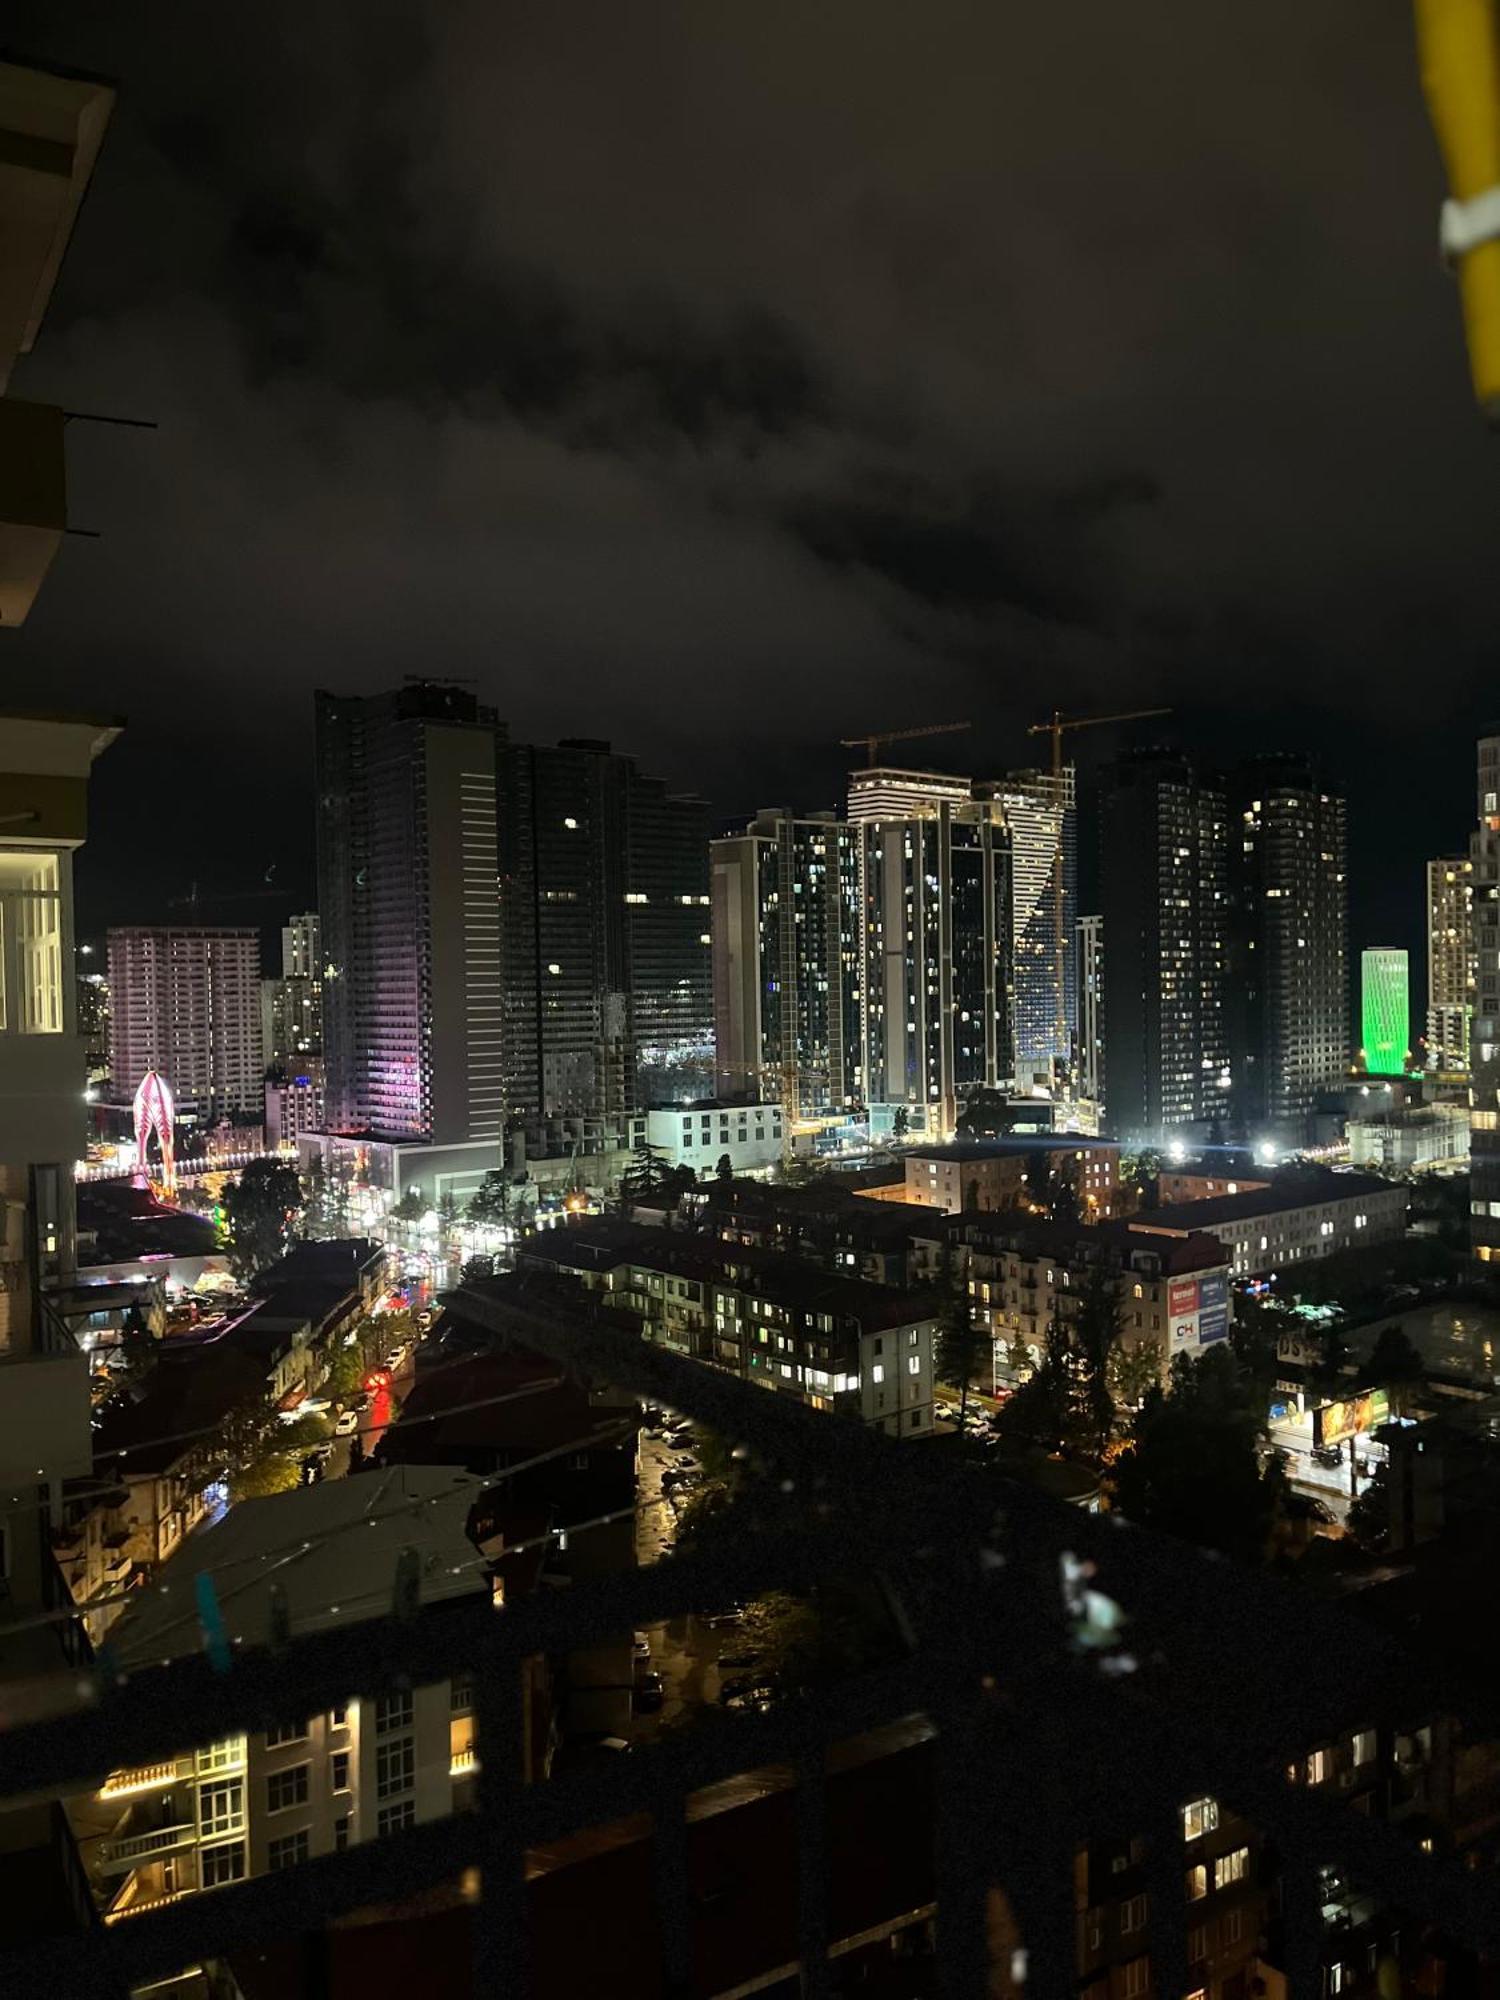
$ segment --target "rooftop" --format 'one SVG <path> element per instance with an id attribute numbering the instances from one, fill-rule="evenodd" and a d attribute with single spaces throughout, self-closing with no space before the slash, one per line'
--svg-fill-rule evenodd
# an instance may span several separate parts
<path id="1" fill-rule="evenodd" d="M 1013 1136 L 918 1145 L 906 1149 L 906 1158 L 954 1163 L 965 1163 L 1000 1157 L 1023 1156 L 1038 1152 L 1076 1152 L 1084 1150 L 1119 1152 L 1119 1143 L 1079 1133 L 1038 1132 Z"/>
<path id="2" fill-rule="evenodd" d="M 152 1588 L 140 1594 L 112 1635 L 126 1667 L 197 1653 L 201 1650 L 196 1578 L 210 1575 L 230 1644 L 264 1644 L 272 1628 L 273 1589 L 297 1635 L 390 1616 L 398 1559 L 407 1548 L 416 1550 L 424 1605 L 487 1594 L 491 1584 L 467 1531 L 468 1518 L 485 1482 L 453 1467 L 399 1467 L 240 1502 L 216 1525 L 195 1536 L 161 1569 Z"/>
<path id="3" fill-rule="evenodd" d="M 226 1340 L 180 1353 L 164 1352 L 143 1382 L 123 1388 L 98 1412 L 93 1444 L 95 1467 L 110 1465 L 116 1475 L 150 1475 L 164 1471 L 204 1443 L 238 1404 L 264 1395 L 264 1372 L 254 1358 Z"/>
<path id="4" fill-rule="evenodd" d="M 950 1232 L 969 1242 L 980 1236 L 995 1246 L 1012 1247 L 1025 1254 L 1050 1254 L 1063 1263 L 1073 1256 L 1128 1259 L 1132 1252 L 1148 1252 L 1158 1258 L 1166 1275 L 1186 1275 L 1196 1271 L 1224 1268 L 1229 1255 L 1217 1237 L 1176 1219 L 1191 1205 L 1176 1205 L 1146 1218 L 1132 1217 L 1091 1224 L 1060 1223 L 1011 1211 L 980 1212 L 945 1218 Z"/>
<path id="5" fill-rule="evenodd" d="M 622 1412 L 635 1419 L 634 1403 L 598 1404 L 583 1385 L 552 1362 L 527 1351 L 514 1350 L 475 1354 L 420 1374 L 403 1404 L 400 1420 L 385 1432 L 378 1451 L 381 1463 L 464 1463 L 471 1452 L 521 1450 L 544 1452 L 578 1440 L 580 1450 L 593 1432 L 616 1422 Z M 503 1297 L 505 1279 L 494 1288 Z M 608 1441 L 629 1444 L 629 1438 Z"/>
<path id="6" fill-rule="evenodd" d="M 1272 1214 L 1279 1214 L 1340 1200 L 1366 1198 L 1398 1191 L 1399 1185 L 1376 1175 L 1327 1171 L 1296 1174 L 1256 1190 L 1191 1202 L 1173 1203 L 1168 1210 L 1154 1212 L 1158 1216 L 1180 1219 L 1185 1226 L 1208 1230 L 1220 1225 Z"/>

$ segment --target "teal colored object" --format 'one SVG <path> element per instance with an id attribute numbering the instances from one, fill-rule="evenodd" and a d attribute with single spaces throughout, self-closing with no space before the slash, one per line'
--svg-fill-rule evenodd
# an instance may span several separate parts
<path id="1" fill-rule="evenodd" d="M 1378 947 L 1365 949 L 1361 956 L 1361 1041 L 1365 1069 L 1370 1075 L 1403 1075 L 1409 1050 L 1409 980 L 1408 953 L 1403 949 Z"/>

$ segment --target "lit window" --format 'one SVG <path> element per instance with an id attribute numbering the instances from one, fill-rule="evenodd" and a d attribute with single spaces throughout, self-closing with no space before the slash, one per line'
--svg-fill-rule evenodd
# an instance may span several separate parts
<path id="1" fill-rule="evenodd" d="M 1241 1847 L 1217 1858 L 1214 1864 L 1214 1887 L 1220 1889 L 1245 1879 L 1248 1869 L 1249 1847 Z"/>
<path id="2" fill-rule="evenodd" d="M 1189 1868 L 1185 1874 L 1186 1897 L 1189 1902 L 1200 1900 L 1208 1895 L 1207 1865 L 1199 1863 Z"/>
<path id="3" fill-rule="evenodd" d="M 1183 1839 L 1188 1842 L 1218 1828 L 1220 1821 L 1220 1811 L 1218 1801 L 1211 1796 L 1204 1796 L 1182 1807 Z"/>
<path id="4" fill-rule="evenodd" d="M 1327 1775 L 1328 1764 L 1326 1751 L 1320 1749 L 1310 1754 L 1307 1760 L 1307 1782 L 1311 1785 L 1323 1783 Z"/>
<path id="5" fill-rule="evenodd" d="M 876 1385 L 884 1382 L 884 1365 L 881 1363 L 875 1363 L 872 1367 L 872 1380 Z"/>
<path id="6" fill-rule="evenodd" d="M 1374 1730 L 1363 1730 L 1354 1733 L 1352 1737 L 1352 1761 L 1355 1766 L 1361 1766 L 1374 1761 L 1376 1753 L 1376 1736 Z"/>

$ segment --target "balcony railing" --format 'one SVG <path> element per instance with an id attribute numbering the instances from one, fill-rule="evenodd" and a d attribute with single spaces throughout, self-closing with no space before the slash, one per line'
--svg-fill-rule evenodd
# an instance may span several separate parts
<path id="1" fill-rule="evenodd" d="M 132 1868 L 147 1860 L 158 1858 L 195 1844 L 199 1835 L 196 1822 L 187 1821 L 101 1843 L 99 1857 L 101 1867 L 109 1872 Z M 238 1830 L 225 1827 L 226 1833 Z"/>
<path id="2" fill-rule="evenodd" d="M 472 1744 L 451 1753 L 449 1770 L 450 1776 L 455 1778 L 473 1774 L 478 1768 L 477 1754 Z"/>
<path id="3" fill-rule="evenodd" d="M 586 1321 L 545 1318 L 477 1291 L 460 1294 L 465 1317 L 741 1441 L 789 1482 L 798 1525 L 759 1535 L 736 1522 L 721 1538 L 638 1571 L 605 1575 L 494 1610 L 487 1602 L 243 1646 L 226 1674 L 200 1655 L 144 1670 L 71 1716 L 32 1723 L 0 1738 L 0 1797 L 86 1788 L 100 1768 L 165 1759 L 183 1744 L 253 1731 L 268 1714 L 314 1713 L 397 1688 L 459 1677 L 476 1693 L 476 1808 L 143 1914 L 132 1923 L 0 1955 L 0 1991 L 78 1996 L 129 1989 L 199 1961 L 314 1931 L 359 1906 L 402 1900 L 477 1868 L 473 1991 L 520 1997 L 532 1990 L 526 1851 L 649 1813 L 656 1895 L 638 1920 L 654 1927 L 664 1992 L 689 1991 L 699 1910 L 689 1883 L 686 1800 L 706 1787 L 773 1763 L 795 1772 L 796 1958 L 807 1994 L 827 1996 L 848 1937 L 837 1933 L 835 1880 L 848 1857 L 828 1844 L 829 1746 L 921 1714 L 934 1732 L 931 1849 L 906 1909 L 935 1903 L 944 1996 L 977 2000 L 989 1990 L 991 1892 L 1003 1888 L 1025 1943 L 1028 1997 L 1077 1992 L 1073 1857 L 1081 1844 L 1122 1831 L 1145 1837 L 1152 1991 L 1173 1997 L 1189 1990 L 1181 1804 L 1207 1794 L 1228 1801 L 1269 1842 L 1281 1878 L 1281 1970 L 1292 1995 L 1319 1991 L 1322 1868 L 1334 1864 L 1365 1893 L 1479 1952 L 1500 1956 L 1500 1904 L 1487 1882 L 1422 1849 L 1397 1827 L 1355 1811 L 1330 1788 L 1287 1785 L 1286 1763 L 1354 1727 L 1409 1728 L 1439 1700 L 1428 1675 L 1366 1625 L 1279 1582 L 1077 1509 L 920 1446 L 902 1444 Z M 761 1712 L 726 1715 L 715 1728 L 673 1731 L 635 1754 L 536 1784 L 524 1779 L 523 1677 L 527 1660 L 564 1655 L 690 1612 L 717 1612 L 768 1590 L 808 1593 L 833 1574 L 884 1578 L 911 1640 L 906 1657 Z M 1090 1587 L 1123 1608 L 1123 1639 L 1101 1652 L 1082 1642 L 1071 1578 L 1090 1563 Z"/>
<path id="4" fill-rule="evenodd" d="M 191 1776 L 194 1768 L 193 1760 L 189 1755 L 150 1764 L 114 1771 L 99 1792 L 100 1799 L 113 1799 L 167 1788 L 177 1781 Z"/>

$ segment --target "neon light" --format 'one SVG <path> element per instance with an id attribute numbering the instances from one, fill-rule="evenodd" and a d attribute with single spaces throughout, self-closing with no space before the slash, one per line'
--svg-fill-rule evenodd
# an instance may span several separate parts
<path id="1" fill-rule="evenodd" d="M 175 1187 L 173 1139 L 175 1106 L 170 1084 L 153 1069 L 147 1072 L 135 1095 L 133 1110 L 138 1162 L 144 1170 L 147 1166 L 147 1141 L 152 1130 L 156 1133 L 160 1151 L 162 1187 L 170 1193 Z"/>
<path id="2" fill-rule="evenodd" d="M 1408 1049 L 1409 1009 L 1408 955 L 1405 950 L 1390 948 L 1366 948 L 1361 955 L 1362 995 L 1361 1024 L 1366 1073 L 1378 1076 L 1396 1076 L 1403 1073 Z"/>

